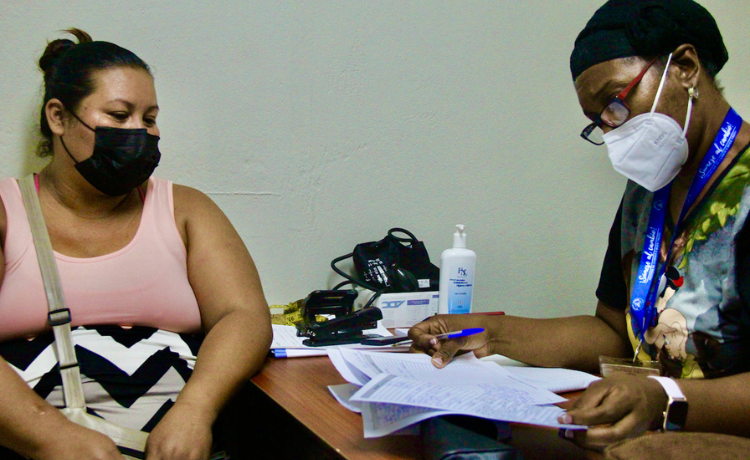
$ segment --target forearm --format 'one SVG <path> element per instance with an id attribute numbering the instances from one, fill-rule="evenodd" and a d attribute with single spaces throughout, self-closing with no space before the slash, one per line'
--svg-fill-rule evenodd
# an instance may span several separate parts
<path id="1" fill-rule="evenodd" d="M 681 379 L 677 381 L 689 404 L 688 416 L 684 430 L 696 431 L 716 432 L 750 437 L 750 391 L 750 373 L 743 373 L 732 376 L 714 379 Z"/>
<path id="2" fill-rule="evenodd" d="M 0 358 L 0 417 L 0 444 L 5 446 L 25 456 L 34 457 L 44 446 L 54 442 L 55 436 L 61 433 L 70 423 L 61 412 L 36 394 L 5 361 Z"/>
<path id="3" fill-rule="evenodd" d="M 457 352 L 471 350 L 480 357 L 496 353 L 538 367 L 563 367 L 597 373 L 599 369 L 599 357 L 603 355 L 618 357 L 633 356 L 628 338 L 624 312 L 599 302 L 594 316 L 580 316 L 563 318 L 537 319 L 510 316 L 458 315 L 436 315 L 412 327 L 408 333 L 413 342 L 411 351 L 431 354 L 433 365 L 443 368 Z M 486 330 L 480 334 L 443 341 L 436 340 L 435 335 L 451 331 L 480 327 Z"/>
<path id="4" fill-rule="evenodd" d="M 598 316 L 578 316 L 565 318 L 537 319 L 508 316 L 496 318 L 489 334 L 491 351 L 534 366 L 547 367 L 562 367 L 599 373 L 599 355 L 625 357 L 630 354 L 630 347 L 614 329 Z"/>
<path id="5" fill-rule="evenodd" d="M 213 423 L 221 409 L 237 390 L 259 370 L 263 363 L 271 343 L 272 334 L 269 321 L 261 321 L 247 311 L 239 310 L 228 314 L 215 324 L 206 336 L 198 354 L 194 370 L 189 380 L 177 398 L 176 405 L 189 406 L 199 411 Z"/>

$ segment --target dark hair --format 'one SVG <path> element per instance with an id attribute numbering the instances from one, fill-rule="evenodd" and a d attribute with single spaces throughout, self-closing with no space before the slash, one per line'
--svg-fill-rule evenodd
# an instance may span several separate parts
<path id="1" fill-rule="evenodd" d="M 75 111 L 83 99 L 95 91 L 93 72 L 114 67 L 129 67 L 146 70 L 151 76 L 150 67 L 132 52 L 112 43 L 101 41 L 93 41 L 89 34 L 76 28 L 65 30 L 77 38 L 78 44 L 68 39 L 59 39 L 49 42 L 39 62 L 39 66 L 44 74 L 45 89 L 40 118 L 40 129 L 43 139 L 38 148 L 38 156 L 47 156 L 51 154 L 52 133 L 47 120 L 45 107 L 50 99 L 59 99 L 67 110 Z"/>

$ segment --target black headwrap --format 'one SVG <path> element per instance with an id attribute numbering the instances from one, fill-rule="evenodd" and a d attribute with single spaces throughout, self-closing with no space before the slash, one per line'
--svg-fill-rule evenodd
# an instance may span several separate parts
<path id="1" fill-rule="evenodd" d="M 599 8 L 576 39 L 570 62 L 571 73 L 574 80 L 586 69 L 596 64 L 613 59 L 631 56 L 654 56 L 671 53 L 679 45 L 687 43 L 691 44 L 696 48 L 699 57 L 709 75 L 715 76 L 728 60 L 728 53 L 715 20 L 707 10 L 692 0 L 610 0 Z"/>

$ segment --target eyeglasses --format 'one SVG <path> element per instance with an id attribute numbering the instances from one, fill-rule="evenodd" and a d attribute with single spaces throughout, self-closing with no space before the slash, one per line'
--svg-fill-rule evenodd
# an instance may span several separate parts
<path id="1" fill-rule="evenodd" d="M 643 77 L 647 71 L 654 63 L 658 58 L 658 56 L 651 60 L 635 79 L 630 82 L 627 87 L 611 100 L 605 108 L 595 117 L 594 121 L 583 129 L 580 135 L 581 137 L 595 145 L 600 145 L 604 144 L 602 126 L 604 124 L 613 128 L 621 126 L 628 118 L 630 114 L 630 108 L 624 101 L 630 91 Z"/>

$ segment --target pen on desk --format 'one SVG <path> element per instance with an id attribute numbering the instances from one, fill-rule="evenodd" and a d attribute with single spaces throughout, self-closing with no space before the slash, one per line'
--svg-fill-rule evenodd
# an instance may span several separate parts
<path id="1" fill-rule="evenodd" d="M 435 338 L 438 339 L 449 339 L 456 338 L 465 337 L 477 334 L 482 332 L 485 330 L 482 328 L 469 328 L 458 331 L 455 331 L 436 335 Z"/>

